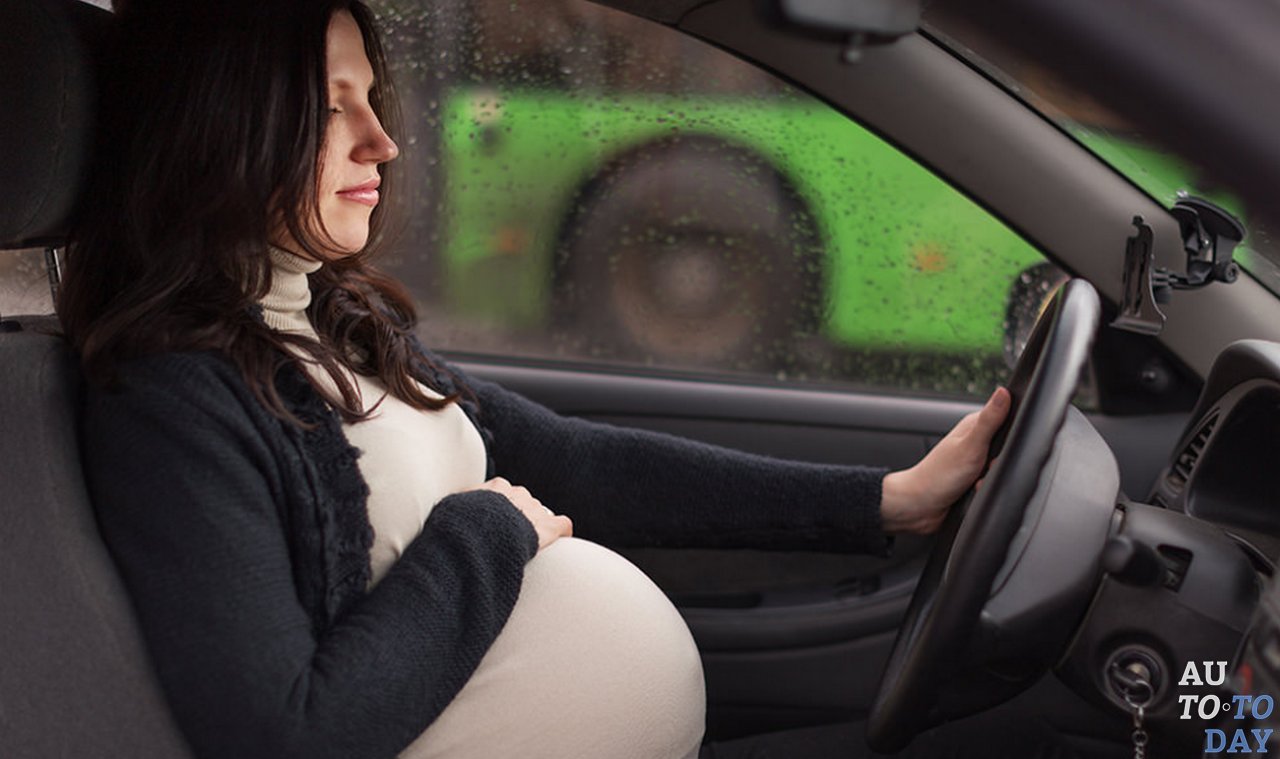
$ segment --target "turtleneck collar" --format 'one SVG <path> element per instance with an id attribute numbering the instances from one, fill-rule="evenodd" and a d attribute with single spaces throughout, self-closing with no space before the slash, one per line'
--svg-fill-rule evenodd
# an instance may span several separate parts
<path id="1" fill-rule="evenodd" d="M 315 335 L 306 310 L 311 300 L 308 275 L 322 268 L 322 263 L 304 258 L 275 246 L 270 246 L 267 253 L 272 265 L 270 288 L 260 302 L 263 309 L 263 318 L 268 327 L 280 331 Z"/>

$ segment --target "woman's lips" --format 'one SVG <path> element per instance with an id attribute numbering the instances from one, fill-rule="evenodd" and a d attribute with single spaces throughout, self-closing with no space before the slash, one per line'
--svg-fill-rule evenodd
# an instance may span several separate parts
<path id="1" fill-rule="evenodd" d="M 378 187 L 380 183 L 377 179 L 336 192 L 338 196 L 354 202 L 370 206 L 376 206 L 379 201 L 379 196 Z"/>

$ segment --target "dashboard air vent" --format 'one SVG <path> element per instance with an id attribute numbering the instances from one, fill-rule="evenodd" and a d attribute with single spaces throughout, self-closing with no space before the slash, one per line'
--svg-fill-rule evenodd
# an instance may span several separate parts
<path id="1" fill-rule="evenodd" d="M 1174 460 L 1167 477 L 1168 484 L 1176 490 L 1181 490 L 1190 478 L 1198 461 L 1206 446 L 1218 421 L 1218 414 L 1215 413 L 1203 422 L 1195 434 Z"/>

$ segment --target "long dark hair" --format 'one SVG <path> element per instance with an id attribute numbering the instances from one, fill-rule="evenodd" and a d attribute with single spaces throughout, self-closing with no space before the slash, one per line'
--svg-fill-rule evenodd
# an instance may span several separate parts
<path id="1" fill-rule="evenodd" d="M 357 255 L 327 256 L 316 210 L 319 168 L 329 110 L 325 42 L 332 13 L 348 9 L 359 26 L 376 79 L 369 103 L 393 139 L 399 131 L 398 104 L 371 13 L 356 0 L 116 0 L 115 60 L 105 73 L 95 162 L 69 250 L 67 272 L 57 304 L 60 318 L 90 381 L 111 383 L 119 361 L 169 350 L 215 350 L 235 363 L 258 398 L 280 417 L 294 420 L 276 391 L 274 377 L 292 358 L 288 348 L 300 349 L 327 371 L 338 389 L 338 397 L 312 378 L 312 385 L 349 423 L 367 415 L 344 368 L 381 379 L 392 395 L 419 409 L 439 409 L 455 398 L 431 398 L 414 382 L 412 331 L 417 317 L 407 290 L 366 263 L 384 236 L 386 203 L 373 210 L 369 245 Z M 270 330 L 255 309 L 271 284 L 271 264 L 266 254 L 270 234 L 282 224 L 307 255 L 326 264 L 311 277 L 311 320 L 322 342 Z M 383 164 L 381 195 L 394 199 L 392 164 Z"/>

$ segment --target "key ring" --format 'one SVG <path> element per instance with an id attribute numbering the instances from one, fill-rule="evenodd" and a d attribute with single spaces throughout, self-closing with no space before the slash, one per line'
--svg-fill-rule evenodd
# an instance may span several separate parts
<path id="1" fill-rule="evenodd" d="M 1155 693 L 1151 683 L 1141 676 L 1127 681 L 1124 686 L 1119 689 L 1125 702 L 1133 712 L 1133 729 L 1131 733 L 1131 738 L 1134 759 L 1146 759 L 1146 751 L 1150 738 L 1149 733 L 1144 729 L 1145 707 L 1153 701 Z"/>
<path id="2" fill-rule="evenodd" d="M 1145 707 L 1150 704 L 1154 696 L 1154 691 L 1150 683 L 1143 680 L 1136 683 L 1132 688 L 1142 690 L 1145 694 L 1141 699 L 1137 698 L 1129 689 L 1123 689 L 1122 695 L 1126 704 L 1132 709 L 1136 710 L 1140 713 Z"/>

